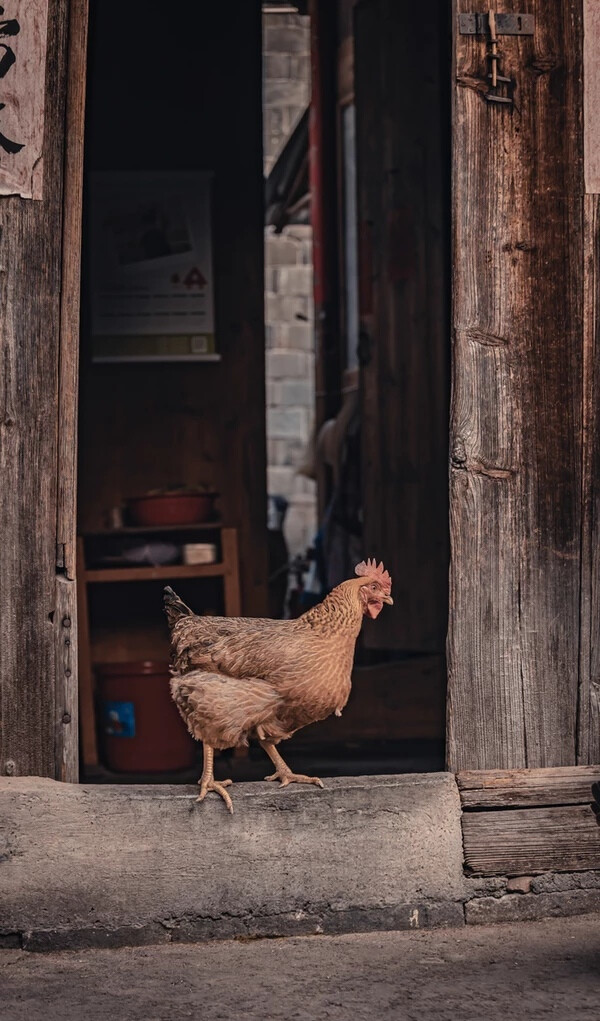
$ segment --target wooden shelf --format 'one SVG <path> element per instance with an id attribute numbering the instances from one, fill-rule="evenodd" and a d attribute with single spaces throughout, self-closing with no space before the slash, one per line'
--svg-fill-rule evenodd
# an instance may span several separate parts
<path id="1" fill-rule="evenodd" d="M 78 543 L 77 590 L 79 646 L 79 712 L 81 724 L 81 741 L 83 762 L 86 768 L 98 767 L 98 756 L 94 699 L 94 678 L 91 649 L 88 586 L 97 583 L 116 583 L 142 581 L 166 581 L 182 579 L 222 578 L 225 616 L 238 617 L 241 613 L 241 603 L 237 530 L 217 522 L 193 525 L 146 528 L 118 529 L 110 532 L 96 533 L 99 538 L 129 534 L 216 529 L 220 530 L 222 562 L 209 564 L 111 567 L 89 569 L 85 564 L 85 539 L 93 536 L 79 536 Z"/>
<path id="2" fill-rule="evenodd" d="M 122 536 L 163 533 L 184 532 L 203 531 L 210 530 L 214 531 L 224 528 L 222 521 L 207 522 L 181 525 L 141 526 L 127 526 L 117 529 L 107 529 L 95 532 L 86 533 L 83 539 L 93 539 L 98 538 L 102 539 L 117 538 Z"/>
<path id="3" fill-rule="evenodd" d="M 85 571 L 84 576 L 86 583 L 92 583 L 167 580 L 171 579 L 186 578 L 223 577 L 227 571 L 223 563 L 212 563 L 210 564 L 149 566 L 114 568 L 101 568 Z"/>
<path id="4" fill-rule="evenodd" d="M 179 363 L 198 362 L 213 363 L 220 362 L 222 357 L 220 353 L 208 353 L 206 354 L 170 355 L 99 355 L 92 358 L 92 362 L 96 364 L 141 363 Z"/>

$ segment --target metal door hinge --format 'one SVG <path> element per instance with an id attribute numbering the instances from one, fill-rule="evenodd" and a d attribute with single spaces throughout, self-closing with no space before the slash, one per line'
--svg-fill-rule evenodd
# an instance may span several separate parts
<path id="1" fill-rule="evenodd" d="M 534 15 L 525 14 L 495 13 L 496 35 L 514 35 L 521 36 L 534 34 Z M 459 14 L 459 34 L 489 36 L 489 15 L 485 13 Z"/>
<path id="2" fill-rule="evenodd" d="M 73 555 L 73 547 L 72 543 L 57 542 L 56 547 L 56 574 L 63 576 L 70 580 L 74 579 L 75 575 L 75 563 Z"/>

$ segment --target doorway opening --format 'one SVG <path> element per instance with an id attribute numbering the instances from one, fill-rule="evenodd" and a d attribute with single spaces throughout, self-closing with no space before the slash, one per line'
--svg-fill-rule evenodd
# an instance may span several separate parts
<path id="1" fill-rule="evenodd" d="M 131 780 L 127 772 L 117 773 L 106 744 L 136 729 L 129 719 L 134 689 L 162 691 L 158 712 L 172 712 L 168 682 L 169 640 L 162 610 L 162 587 L 169 582 L 198 613 L 267 615 L 263 272 L 263 178 L 261 126 L 261 13 L 259 4 L 210 5 L 173 5 L 166 20 L 158 5 L 132 0 L 120 12 L 116 31 L 114 13 L 98 0 L 91 0 L 86 115 L 78 493 L 80 698 L 84 779 Z M 153 767 L 155 780 L 198 778 L 187 745 L 178 756 L 147 758 L 139 776 Z M 120 669 L 123 698 L 116 697 L 115 668 Z"/>
<path id="2" fill-rule="evenodd" d="M 326 759 L 323 768 L 347 774 L 442 769 L 445 763 L 446 674 L 445 647 L 448 616 L 448 431 L 450 384 L 450 136 L 451 25 L 446 3 L 434 2 L 426 24 L 409 4 L 375 0 L 311 3 L 313 90 L 310 123 L 297 129 L 309 147 L 315 278 L 316 417 L 311 469 L 318 491 L 318 548 L 323 586 L 326 590 L 352 574 L 355 563 L 367 555 L 382 559 L 393 577 L 394 611 L 363 627 L 356 655 L 352 698 L 342 718 L 306 728 L 290 742 Z"/>
<path id="3" fill-rule="evenodd" d="M 100 0 L 91 0 L 85 168 L 78 500 L 79 563 L 78 577 L 83 780 L 195 782 L 197 763 L 174 770 L 114 771 L 106 755 L 106 739 L 128 724 L 112 687 L 115 665 L 143 686 L 156 676 L 167 694 L 168 636 L 161 609 L 162 586 L 168 581 L 196 612 L 255 616 L 291 614 L 287 584 L 277 607 L 268 498 L 285 497 L 297 515 L 282 566 L 300 555 L 309 566 L 297 610 L 348 576 L 363 555 L 383 559 L 393 578 L 395 610 L 364 629 L 357 651 L 352 698 L 341 720 L 334 718 L 298 731 L 286 749 L 297 770 L 328 775 L 422 771 L 444 766 L 448 540 L 447 457 L 449 383 L 450 37 L 447 11 L 440 0 L 426 29 L 408 5 L 375 0 L 288 4 L 280 14 L 243 1 L 196 10 L 174 6 L 158 51 L 147 4 L 132 0 L 120 15 L 119 32 Z M 152 516 L 161 500 L 205 500 L 207 521 L 177 525 Z M 216 771 L 240 779 L 263 778 L 265 755 L 251 753 L 216 762 Z M 291 148 L 296 163 L 278 207 L 279 226 L 270 223 L 269 179 Z M 276 93 L 288 90 L 288 122 L 270 153 L 263 139 L 277 119 Z M 327 184 L 328 217 L 317 217 L 309 142 Z M 326 294 L 312 278 L 311 236 L 314 229 L 327 278 Z M 307 105 L 317 76 L 323 119 L 312 127 Z M 281 29 L 281 52 L 276 52 L 270 30 Z"/>

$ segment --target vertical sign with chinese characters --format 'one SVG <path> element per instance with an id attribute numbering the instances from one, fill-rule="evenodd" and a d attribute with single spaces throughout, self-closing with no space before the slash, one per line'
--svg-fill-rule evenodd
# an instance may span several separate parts
<path id="1" fill-rule="evenodd" d="M 43 145 L 47 22 L 48 0 L 4 0 L 0 10 L 0 195 L 17 195 L 23 198 L 41 199 L 43 178 L 42 155 Z"/>
<path id="2" fill-rule="evenodd" d="M 600 111 L 599 107 L 600 99 L 600 6 L 597 0 L 584 0 L 583 13 L 584 38 L 583 45 L 583 83 L 584 89 L 583 106 L 584 128 L 584 163 L 585 189 L 588 194 L 600 194 Z"/>

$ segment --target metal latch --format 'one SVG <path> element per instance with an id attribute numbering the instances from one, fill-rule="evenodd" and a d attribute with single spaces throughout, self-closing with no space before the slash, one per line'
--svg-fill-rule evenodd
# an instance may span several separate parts
<path id="1" fill-rule="evenodd" d="M 498 73 L 498 63 L 500 56 L 498 52 L 497 37 L 497 15 L 492 10 L 488 13 L 489 39 L 490 49 L 488 53 L 488 58 L 491 63 L 491 71 L 488 75 L 488 79 L 491 79 L 491 89 L 494 91 L 488 91 L 485 95 L 486 100 L 489 102 L 512 105 L 512 100 L 511 96 L 505 96 L 497 92 L 499 82 L 509 85 L 512 84 L 510 78 L 503 76 Z"/>
<path id="2" fill-rule="evenodd" d="M 498 49 L 498 35 L 532 35 L 534 28 L 534 16 L 526 14 L 511 14 L 497 13 L 492 10 L 486 13 L 459 15 L 459 29 L 462 34 L 478 34 L 486 37 L 488 46 L 487 58 L 490 63 L 490 72 L 486 75 L 490 85 L 484 94 L 487 102 L 511 106 L 513 102 L 512 93 L 514 84 L 510 78 L 500 74 L 498 64 L 501 58 Z M 502 86 L 506 86 L 506 92 L 502 91 Z"/>
<path id="3" fill-rule="evenodd" d="M 496 35 L 514 35 L 521 36 L 534 34 L 534 15 L 526 14 L 495 13 Z M 470 14 L 460 14 L 458 19 L 459 25 L 459 33 L 469 35 L 488 35 L 489 27 L 489 17 L 487 13 L 474 13 Z"/>

